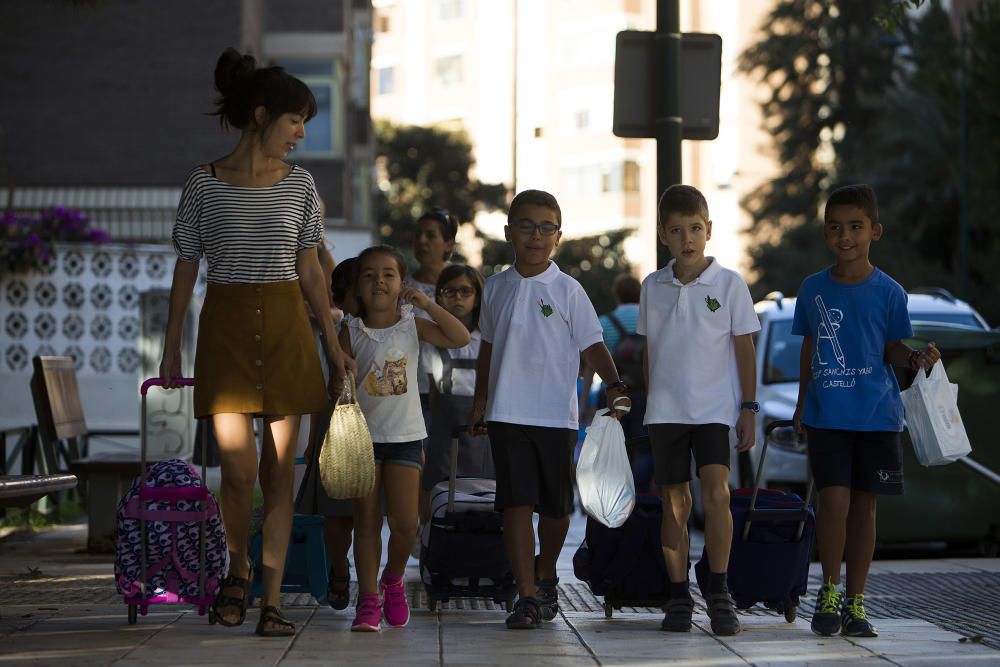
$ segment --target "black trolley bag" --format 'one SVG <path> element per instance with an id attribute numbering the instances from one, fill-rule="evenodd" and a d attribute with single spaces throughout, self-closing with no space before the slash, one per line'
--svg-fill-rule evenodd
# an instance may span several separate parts
<path id="1" fill-rule="evenodd" d="M 496 480 L 482 477 L 458 477 L 458 455 L 461 441 L 474 438 L 467 433 L 467 425 L 454 427 L 452 434 L 450 472 L 448 480 L 439 483 L 430 491 L 431 519 L 422 530 L 419 569 L 427 596 L 429 610 L 435 611 L 439 604 L 454 598 L 484 598 L 502 606 L 508 611 L 512 610 L 517 591 L 504 544 L 502 513 L 494 510 Z"/>
<path id="2" fill-rule="evenodd" d="M 661 497 L 654 495 L 638 495 L 634 509 L 624 525 L 611 529 L 588 516 L 585 539 L 573 556 L 574 574 L 576 578 L 586 583 L 594 595 L 603 597 L 604 616 L 611 619 L 614 611 L 627 607 L 662 607 L 668 599 L 669 581 L 662 553 L 660 533 L 663 511 Z M 641 436 L 626 441 L 630 457 L 647 436 Z"/>
<path id="3" fill-rule="evenodd" d="M 752 489 L 740 489 L 732 492 L 730 505 L 733 516 L 733 537 L 729 560 L 727 580 L 729 591 L 739 609 L 747 609 L 758 603 L 783 615 L 788 623 L 795 622 L 799 597 L 806 593 L 809 567 L 815 536 L 815 514 L 809 504 L 814 484 L 810 473 L 805 500 L 794 493 L 771 489 L 759 489 L 770 434 L 776 429 L 793 426 L 792 420 L 777 420 L 768 424 L 764 431 L 764 439 Z M 695 567 L 696 578 L 703 593 L 706 589 L 709 570 L 707 554 L 705 550 Z"/>

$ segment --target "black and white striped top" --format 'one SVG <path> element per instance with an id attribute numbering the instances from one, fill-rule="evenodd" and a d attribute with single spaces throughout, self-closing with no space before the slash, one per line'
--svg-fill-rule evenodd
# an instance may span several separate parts
<path id="1" fill-rule="evenodd" d="M 319 197 L 312 176 L 304 169 L 293 165 L 288 175 L 273 186 L 256 188 L 233 185 L 208 174 L 200 166 L 191 172 L 183 188 L 173 231 L 173 246 L 182 260 L 196 261 L 204 254 L 208 263 L 208 281 L 214 283 L 261 283 L 294 280 L 298 278 L 295 267 L 297 251 L 318 245 L 323 229 Z"/>

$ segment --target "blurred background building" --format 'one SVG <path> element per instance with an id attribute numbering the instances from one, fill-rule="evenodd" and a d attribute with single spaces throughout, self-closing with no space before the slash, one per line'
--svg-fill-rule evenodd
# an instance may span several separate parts
<path id="1" fill-rule="evenodd" d="M 654 141 L 617 138 L 611 133 L 615 35 L 625 29 L 653 30 L 655 26 L 655 0 L 374 0 L 371 109 L 373 118 L 414 125 L 440 125 L 466 131 L 474 148 L 479 181 L 506 183 L 514 192 L 533 187 L 551 191 L 561 201 L 567 237 L 599 234 L 610 229 L 630 228 L 637 231 L 625 244 L 630 260 L 642 276 L 655 268 L 656 174 Z M 715 227 L 709 251 L 730 267 L 745 268 L 745 228 L 749 219 L 739 207 L 739 197 L 767 177 L 774 166 L 762 150 L 768 141 L 761 130 L 756 84 L 736 74 L 735 58 L 757 35 L 756 30 L 773 3 L 766 0 L 681 0 L 682 31 L 719 33 L 723 40 L 723 72 L 720 135 L 714 142 L 684 142 L 684 180 L 706 193 Z M 503 214 L 481 213 L 475 223 L 488 234 L 502 237 Z"/>

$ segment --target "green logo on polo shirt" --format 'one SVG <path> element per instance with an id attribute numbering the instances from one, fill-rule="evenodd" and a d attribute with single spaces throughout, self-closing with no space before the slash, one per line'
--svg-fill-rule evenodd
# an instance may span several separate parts
<path id="1" fill-rule="evenodd" d="M 710 296 L 706 296 L 705 301 L 707 308 L 712 312 L 717 311 L 721 306 L 720 302 L 715 298 Z"/>
<path id="2" fill-rule="evenodd" d="M 553 314 L 553 310 L 551 305 L 545 304 L 543 300 L 539 299 L 541 312 L 544 317 L 548 317 Z"/>

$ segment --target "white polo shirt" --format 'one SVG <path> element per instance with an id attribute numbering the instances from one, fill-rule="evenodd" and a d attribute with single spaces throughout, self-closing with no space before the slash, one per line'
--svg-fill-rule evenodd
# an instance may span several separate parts
<path id="1" fill-rule="evenodd" d="M 734 337 L 759 331 L 760 325 L 747 284 L 738 273 L 721 266 L 710 256 L 711 263 L 696 279 L 687 284 L 681 283 L 673 274 L 674 259 L 665 267 L 647 276 L 642 284 L 637 332 L 646 336 L 649 359 L 649 382 L 645 424 L 660 423 L 698 424 L 719 423 L 735 427 L 743 397 L 736 363 Z"/>
<path id="2" fill-rule="evenodd" d="M 479 325 L 483 341 L 492 344 L 489 386 L 486 420 L 526 425 L 578 429 L 577 380 L 579 373 L 581 351 L 603 340 L 603 332 L 593 305 L 581 285 L 550 261 L 548 268 L 536 277 L 524 278 L 512 267 L 487 279 L 484 287 Z"/>

